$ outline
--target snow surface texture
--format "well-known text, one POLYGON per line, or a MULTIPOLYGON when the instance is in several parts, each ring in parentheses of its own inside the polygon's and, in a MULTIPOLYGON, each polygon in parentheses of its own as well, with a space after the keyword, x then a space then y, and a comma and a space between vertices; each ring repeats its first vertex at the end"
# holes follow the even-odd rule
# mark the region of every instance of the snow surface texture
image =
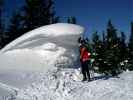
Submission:
POLYGON ((19 89, 22 88, 23 88, 28 85, 37 81, 37 80, 41 80, 39 79, 40 75, 40 72, 37 72, 33 71, 35 72, 23 71, 15 71, 13 70, 3 71, 4 70, 0 71, 0 100, 9 100, 7 99, 3 99, 1 98, 5 97, 9 96, 9 98, 11 94, 16 94, 19 89))
POLYGON ((60 70, 56 70, 52 72, 49 72, 44 74, 40 74, 41 80, 40 79, 34 83, 18 91, 16 96, 16 100, 133 100, 133 72, 126 72, 122 74, 119 77, 121 78, 114 78, 106 79, 106 77, 104 77, 96 76, 100 78, 91 82, 81 82, 80 79, 81 79, 80 70, 76 69, 62 69, 60 70))
POLYGON ((0 53, 0 65, 2 65, 0 68, 2 70, 18 70, 41 71, 45 72, 56 67, 59 67, 63 65, 64 67, 68 67, 75 66, 79 65, 78 54, 78 45, 77 40, 81 35, 84 31, 84 28, 80 26, 72 24, 58 23, 56 24, 55 24, 44 26, 29 32, 25 34, 19 38, 15 40, 2 49, 0 53))

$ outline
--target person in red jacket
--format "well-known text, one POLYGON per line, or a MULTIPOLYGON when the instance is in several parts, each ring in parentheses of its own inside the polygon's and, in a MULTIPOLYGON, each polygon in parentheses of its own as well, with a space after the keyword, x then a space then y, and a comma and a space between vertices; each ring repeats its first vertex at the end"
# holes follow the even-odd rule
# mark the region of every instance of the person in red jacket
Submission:
POLYGON ((81 43, 80 48, 80 55, 81 67, 83 76, 83 80, 81 81, 86 81, 88 77, 88 81, 90 81, 90 77, 89 66, 88 65, 90 61, 91 54, 84 45, 84 43, 81 43))

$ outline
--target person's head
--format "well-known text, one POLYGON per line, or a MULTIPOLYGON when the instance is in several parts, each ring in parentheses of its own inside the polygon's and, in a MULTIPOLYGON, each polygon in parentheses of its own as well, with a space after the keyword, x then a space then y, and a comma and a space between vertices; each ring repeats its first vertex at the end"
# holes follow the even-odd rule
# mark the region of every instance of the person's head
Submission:
POLYGON ((86 41, 82 38, 80 36, 78 40, 79 46, 85 47, 86 43, 86 41))
POLYGON ((82 40, 80 36, 78 39, 78 43, 81 43, 82 40))
POLYGON ((84 40, 82 40, 81 43, 84 47, 86 45, 86 41, 84 40))
POLYGON ((79 47, 83 47, 83 40, 80 40, 79 45, 79 47))
POLYGON ((79 47, 83 46, 82 45, 82 38, 80 36, 78 39, 79 47))

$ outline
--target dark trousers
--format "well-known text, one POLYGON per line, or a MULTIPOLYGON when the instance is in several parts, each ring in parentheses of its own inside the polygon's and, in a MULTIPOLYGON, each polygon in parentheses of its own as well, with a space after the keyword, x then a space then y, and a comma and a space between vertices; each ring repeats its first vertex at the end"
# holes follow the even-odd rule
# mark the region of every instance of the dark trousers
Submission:
POLYGON ((81 66, 83 77, 83 79, 87 79, 87 76, 90 81, 90 75, 89 68, 88 63, 89 65, 89 61, 83 61, 85 62, 81 61, 81 66))

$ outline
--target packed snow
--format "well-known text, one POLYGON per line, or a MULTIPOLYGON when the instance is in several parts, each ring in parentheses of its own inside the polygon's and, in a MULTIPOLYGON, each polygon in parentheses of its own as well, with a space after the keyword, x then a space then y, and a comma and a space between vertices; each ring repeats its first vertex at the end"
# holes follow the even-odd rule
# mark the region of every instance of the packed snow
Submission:
POLYGON ((14 96, 16 99, 17 100, 133 100, 133 72, 126 72, 120 75, 117 78, 101 76, 97 74, 95 74, 95 80, 94 80, 90 82, 82 82, 81 80, 82 76, 79 69, 67 68, 62 68, 64 69, 59 69, 51 72, 51 71, 48 72, 44 74, 44 73, 37 74, 39 75, 38 80, 35 81, 37 82, 30 83, 30 85, 24 87, 19 89, 14 96))
POLYGON ((25 72, 21 73, 17 72, 15 76, 8 76, 8 78, 13 78, 9 80, 11 81, 13 79, 15 82, 14 86, 12 82, 10 82, 10 85, 0 84, 0 88, 2 86, 3 89, 6 88, 8 93, 9 92, 10 92, 7 100, 11 98, 10 96, 11 92, 14 96, 15 100, 132 100, 133 98, 133 72, 125 72, 117 77, 118 78, 108 77, 102 76, 95 73, 95 80, 94 80, 90 82, 81 82, 82 76, 80 72, 80 69, 67 68, 63 68, 61 69, 57 69, 53 71, 50 71, 46 73, 28 73, 26 74, 25 72), (21 86, 24 82, 25 86, 21 86), (28 82, 30 83, 25 83, 24 80, 28 82), (21 84, 20 86, 18 85, 18 86, 15 84, 21 84), (16 81, 15 79, 16 77, 16 81), (11 85, 12 83, 12 87, 11 85))
POLYGON ((27 33, 15 40, 3 48, 0 52, 0 100, 58 100, 133 100, 133 72, 125 72, 118 76, 120 77, 108 77, 91 72, 91 76, 94 80, 90 82, 82 82, 82 77, 80 68, 79 59, 78 60, 79 55, 77 39, 81 36, 84 31, 84 28, 78 25, 61 23, 44 26, 27 33))

